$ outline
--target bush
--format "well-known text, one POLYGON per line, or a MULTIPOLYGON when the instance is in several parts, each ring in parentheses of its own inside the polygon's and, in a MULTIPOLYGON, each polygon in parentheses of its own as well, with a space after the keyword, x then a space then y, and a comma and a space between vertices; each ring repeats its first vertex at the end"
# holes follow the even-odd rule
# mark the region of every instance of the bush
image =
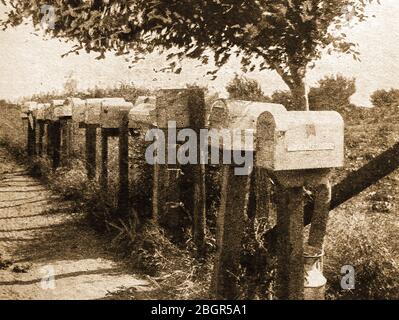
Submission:
POLYGON ((311 110, 339 110, 343 107, 350 105, 350 98, 356 91, 356 86, 354 78, 346 78, 340 74, 336 76, 328 76, 320 80, 317 87, 312 87, 309 92, 309 102, 311 110))
POLYGON ((399 299, 399 284, 397 280, 399 275, 399 270, 394 252, 395 249, 392 240, 388 236, 396 233, 386 231, 393 228, 392 221, 388 221, 393 217, 384 220, 383 216, 369 217, 358 214, 349 217, 340 215, 333 217, 329 227, 329 232, 326 243, 325 274, 328 280, 328 297, 331 299, 361 299, 365 300, 378 299, 399 299), (346 291, 341 289, 340 284, 342 275, 340 273, 341 267, 346 265, 354 266, 355 272, 355 290, 346 291))
POLYGON ((399 105, 399 89, 391 89, 388 91, 383 89, 375 91, 370 98, 373 105, 374 106, 379 108, 382 107, 389 107, 397 105, 399 105))
POLYGON ((227 84, 226 89, 229 94, 229 99, 236 99, 252 101, 270 101, 270 98, 264 95, 260 85, 256 80, 250 79, 244 76, 239 76, 237 75, 227 84))

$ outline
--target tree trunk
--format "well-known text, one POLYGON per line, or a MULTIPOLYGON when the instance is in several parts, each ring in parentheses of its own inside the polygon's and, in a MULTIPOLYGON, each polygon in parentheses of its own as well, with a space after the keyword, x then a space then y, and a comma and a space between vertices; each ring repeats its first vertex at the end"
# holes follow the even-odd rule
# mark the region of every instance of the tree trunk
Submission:
POLYGON ((297 79, 291 83, 289 87, 292 94, 293 110, 298 111, 307 111, 309 110, 309 106, 308 93, 306 87, 305 81, 302 77, 298 76, 298 79, 297 79))

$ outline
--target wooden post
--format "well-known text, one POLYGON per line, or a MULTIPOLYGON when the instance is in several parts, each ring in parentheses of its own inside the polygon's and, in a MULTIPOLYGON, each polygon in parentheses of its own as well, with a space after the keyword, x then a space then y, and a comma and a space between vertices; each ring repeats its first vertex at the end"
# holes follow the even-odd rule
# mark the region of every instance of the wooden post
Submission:
POLYGON ((68 125, 69 127, 69 122, 68 118, 62 118, 64 119, 60 119, 61 133, 61 140, 62 140, 61 144, 62 152, 61 150, 62 156, 61 155, 62 163, 64 166, 68 165, 70 158, 70 137, 69 130, 68 125))
POLYGON ((36 145, 36 125, 34 120, 31 114, 30 114, 28 119, 27 132, 27 153, 29 157, 31 157, 35 155, 36 145))
POLYGON ((121 116, 119 132, 119 184, 118 207, 118 212, 120 216, 126 214, 130 211, 129 202, 129 150, 128 146, 129 138, 129 130, 128 126, 129 122, 127 112, 121 112, 121 116))
POLYGON ((53 169, 55 170, 59 167, 61 158, 61 125, 60 121, 54 121, 52 125, 52 146, 53 156, 52 154, 53 169))
POLYGON ((279 187, 278 193, 277 222, 278 237, 277 266, 277 298, 281 300, 302 300, 304 297, 304 269, 303 246, 303 229, 304 221, 303 214, 304 210, 303 191, 303 187, 293 187, 287 188, 279 187))
POLYGON ((95 179, 96 175, 96 158, 97 140, 97 136, 96 131, 97 125, 91 124, 87 124, 86 129, 86 138, 85 136, 86 142, 85 140, 86 146, 86 165, 87 175, 90 180, 91 180, 95 179))
POLYGON ((38 129, 38 139, 37 148, 37 152, 39 156, 43 156, 43 141, 45 133, 45 125, 43 121, 41 120, 40 119, 37 123, 38 129))
POLYGON ((215 259, 213 277, 211 287, 211 295, 217 299, 237 299, 239 296, 239 288, 238 284, 241 244, 244 232, 245 214, 248 202, 249 182, 249 176, 236 176, 234 170, 234 166, 228 165, 223 165, 223 171, 221 197, 221 203, 218 215, 217 230, 217 251, 215 259))
POLYGON ((47 120, 46 129, 46 155, 49 157, 53 156, 52 155, 52 147, 53 143, 52 139, 53 135, 52 133, 53 127, 52 122, 48 121, 47 120))
POLYGON ((192 196, 192 205, 190 206, 193 210, 193 224, 192 228, 193 238, 195 244, 199 255, 204 257, 205 253, 206 215, 206 185, 205 180, 206 176, 205 169, 205 164, 208 160, 203 158, 205 150, 201 150, 200 137, 200 130, 206 128, 206 112, 204 91, 199 89, 188 90, 188 104, 190 128, 196 132, 197 136, 197 145, 198 163, 190 166, 190 171, 189 175, 191 180, 192 196))
POLYGON ((108 190, 108 133, 107 129, 103 128, 101 130, 101 164, 100 183, 102 191, 106 193, 108 190))

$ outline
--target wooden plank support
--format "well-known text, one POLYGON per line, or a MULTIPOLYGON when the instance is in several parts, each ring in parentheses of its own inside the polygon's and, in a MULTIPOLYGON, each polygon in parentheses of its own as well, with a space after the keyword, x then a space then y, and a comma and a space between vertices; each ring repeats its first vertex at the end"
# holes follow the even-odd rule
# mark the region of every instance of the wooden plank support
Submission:
POLYGON ((199 256, 204 256, 206 249, 205 241, 206 229, 206 186, 205 179, 206 179, 205 164, 208 160, 204 158, 204 150, 202 150, 200 140, 200 130, 206 128, 206 111, 204 90, 192 89, 188 91, 188 107, 190 128, 196 132, 197 136, 197 152, 199 163, 191 165, 189 165, 189 174, 191 181, 190 185, 192 189, 192 204, 191 204, 193 215, 193 223, 192 228, 193 240, 196 246, 197 250, 199 256))
POLYGON ((93 124, 90 124, 86 125, 86 135, 85 139, 86 147, 86 165, 87 175, 89 180, 94 180, 96 176, 96 169, 97 135, 97 125, 93 124))
POLYGON ((211 287, 211 294, 213 298, 230 300, 239 298, 239 288, 238 281, 240 261, 241 244, 244 232, 245 214, 248 203, 249 181, 249 176, 236 176, 234 170, 234 166, 230 165, 223 165, 221 197, 221 201, 217 224, 217 252, 215 258, 213 275, 211 287))
POLYGON ((61 157, 63 166, 67 166, 69 164, 71 153, 71 139, 70 124, 70 120, 67 118, 62 118, 61 120, 60 118, 61 134, 61 157))
POLYGON ((304 297, 304 279, 303 238, 303 210, 304 206, 303 197, 303 187, 286 188, 280 187, 278 191, 277 218, 278 241, 277 242, 277 298, 281 300, 302 300, 304 297))
POLYGON ((128 112, 121 112, 120 126, 119 131, 119 183, 118 206, 118 211, 119 215, 126 215, 130 211, 129 190, 129 129, 128 125, 129 123, 128 116, 128 112))
POLYGON ((52 164, 53 170, 55 170, 60 166, 61 156, 61 125, 60 121, 54 121, 52 125, 52 131, 51 129, 52 139, 52 152, 53 150, 52 159, 52 164))
POLYGON ((38 134, 37 153, 40 157, 43 156, 44 146, 43 147, 43 142, 45 134, 45 126, 44 121, 40 120, 38 122, 37 120, 38 134))
POLYGON ((108 190, 108 141, 109 137, 108 130, 102 127, 101 132, 101 162, 100 183, 102 191, 106 193, 108 190))
POLYGON ((29 157, 31 157, 35 155, 36 145, 36 124, 31 114, 29 117, 27 125, 27 153, 29 157))
POLYGON ((48 121, 47 120, 46 127, 46 144, 45 142, 46 148, 46 155, 50 158, 52 155, 52 143, 53 145, 52 136, 52 129, 53 127, 52 122, 48 121))

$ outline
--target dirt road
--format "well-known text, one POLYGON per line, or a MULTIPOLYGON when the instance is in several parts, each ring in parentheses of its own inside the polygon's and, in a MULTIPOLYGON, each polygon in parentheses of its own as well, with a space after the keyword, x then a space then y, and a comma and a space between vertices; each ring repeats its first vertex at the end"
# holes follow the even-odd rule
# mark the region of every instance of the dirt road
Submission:
POLYGON ((132 289, 139 292, 150 290, 150 286, 148 282, 139 276, 130 274, 125 266, 114 257, 107 248, 107 243, 85 224, 84 220, 72 215, 68 210, 68 203, 62 202, 38 181, 30 177, 23 168, 15 163, 11 157, 4 149, 0 149, 0 299, 100 299, 119 290, 132 289))

